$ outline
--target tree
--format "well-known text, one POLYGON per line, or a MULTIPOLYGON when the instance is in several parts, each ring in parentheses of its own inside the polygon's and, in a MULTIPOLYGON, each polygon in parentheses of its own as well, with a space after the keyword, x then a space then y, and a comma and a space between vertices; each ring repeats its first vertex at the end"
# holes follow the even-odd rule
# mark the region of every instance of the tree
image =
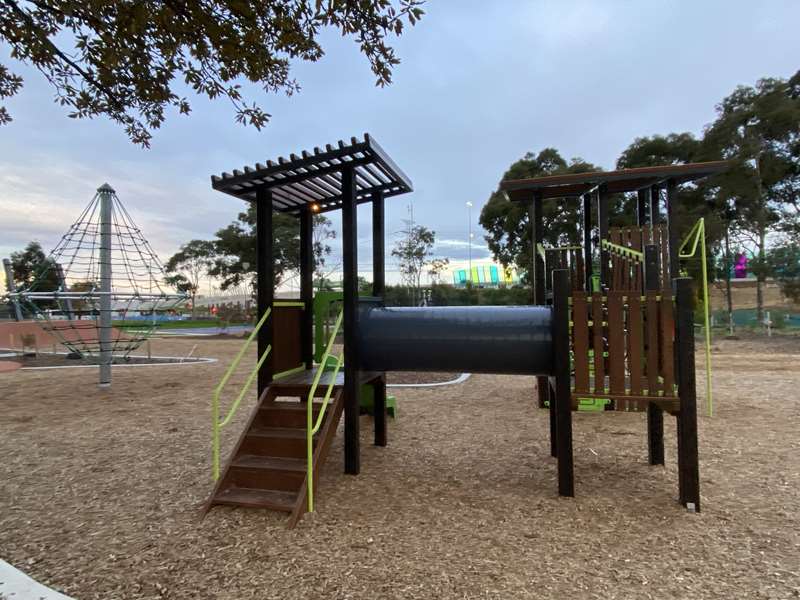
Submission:
MULTIPOLYGON (((505 267, 513 266, 527 277, 531 267, 532 250, 529 206, 523 203, 509 201, 501 191, 496 190, 481 211, 479 222, 488 232, 486 239, 495 259, 505 267)), ((567 163, 555 148, 546 148, 537 155, 529 152, 521 159, 512 164, 502 177, 502 181, 560 174, 599 171, 598 167, 577 157, 567 163)), ((546 242, 553 246, 580 243, 580 203, 560 201, 543 202, 543 219, 546 242)))
MULTIPOLYGON (((406 22, 413 25, 423 14, 418 0, 337 1, 309 0, 202 0, 195 2, 141 0, 6 0, 0 4, 0 37, 10 48, 11 58, 36 68, 54 88, 57 102, 69 109, 72 118, 104 116, 121 125, 134 143, 149 147, 153 129, 160 128, 169 109, 188 115, 192 106, 184 95, 188 90, 211 99, 225 98, 233 104, 236 121, 260 128, 271 118, 258 104, 248 102, 242 92, 242 81, 258 83, 265 92, 293 94, 301 88, 291 75, 291 66, 301 60, 315 62, 325 54, 318 37, 323 29, 332 28, 355 40, 368 61, 380 87, 391 82, 392 68, 400 62, 386 38, 401 35, 406 22)), ((15 96, 22 89, 23 79, 0 63, 0 98, 15 96)), ((12 120, 6 109, 0 106, 0 125, 12 120)))
POLYGON ((785 297, 796 303, 800 303, 800 248, 796 243, 789 242, 772 247, 767 254, 767 259, 770 273, 779 283, 781 290, 785 297))
POLYGON ((706 129, 703 142, 708 154, 733 161, 733 168, 715 178, 719 197, 731 207, 734 227, 739 240, 754 249, 755 259, 750 263, 757 280, 757 319, 763 322, 764 312, 763 287, 769 272, 767 257, 769 233, 779 226, 788 232, 797 228, 797 208, 800 195, 800 102, 795 83, 800 80, 796 74, 790 82, 780 79, 761 79, 752 87, 740 86, 717 106, 718 119, 706 129))
MULTIPOLYGON (((255 204, 249 204, 247 211, 239 214, 238 219, 216 233, 216 237, 213 241, 216 255, 212 266, 208 272, 209 276, 221 279, 220 288, 224 290, 249 282, 255 292, 257 283, 255 276, 257 266, 255 229, 256 223, 255 204)), ((299 270, 300 232, 298 219, 285 213, 275 212, 273 216, 273 250, 275 274, 275 286, 279 285, 287 273, 299 270)), ((315 214, 313 220, 314 238, 313 247, 315 266, 317 273, 325 261, 325 257, 331 255, 331 247, 324 242, 335 237, 335 232, 331 230, 331 221, 323 215, 315 214)))
MULTIPOLYGON (((682 240, 699 218, 704 218, 707 245, 709 246, 707 270, 712 281, 715 273, 714 255, 727 232, 728 226, 724 204, 716 195, 716 188, 711 180, 695 185, 685 185, 678 187, 678 201, 669 226, 677 230, 678 238, 682 240)), ((659 135, 636 138, 633 143, 624 150, 617 161, 617 169, 669 165, 675 165, 705 161, 703 143, 687 132, 677 134, 659 135)), ((682 265, 682 270, 686 272, 698 282, 696 289, 699 295, 702 290, 702 267, 699 261, 688 261, 682 265)), ((625 210, 631 214, 635 214, 635 194, 631 194, 625 201, 625 210)), ((728 281, 727 294, 729 305, 732 306, 732 298, 728 281)), ((725 253, 725 259, 730 260, 730 253, 725 253)))
POLYGON ((403 236, 397 240, 391 254, 399 260, 399 268, 402 280, 409 289, 412 304, 416 304, 418 300, 417 296, 421 286, 421 278, 426 266, 435 269, 443 263, 438 259, 433 259, 433 248, 435 244, 435 232, 420 225, 414 225, 411 221, 406 221, 406 229, 402 232, 403 236))
MULTIPOLYGON (((30 241, 24 250, 11 253, 10 258, 13 279, 17 290, 25 290, 31 292, 48 292, 58 290, 61 284, 57 267, 53 259, 47 256, 38 242, 30 241)), ((58 304, 52 301, 38 300, 34 303, 40 308, 57 308, 58 304)))
POLYGON ((201 278, 208 273, 209 269, 214 265, 213 261, 216 254, 216 249, 213 242, 195 239, 181 246, 178 252, 173 255, 167 262, 165 266, 165 272, 173 274, 165 279, 166 283, 175 287, 181 292, 190 294, 192 305, 192 319, 195 315, 195 301, 201 278))
POLYGON ((30 241, 24 250, 12 253, 10 257, 12 268, 12 275, 17 288, 41 292, 58 290, 60 283, 56 265, 44 252, 40 244, 35 241, 30 241))

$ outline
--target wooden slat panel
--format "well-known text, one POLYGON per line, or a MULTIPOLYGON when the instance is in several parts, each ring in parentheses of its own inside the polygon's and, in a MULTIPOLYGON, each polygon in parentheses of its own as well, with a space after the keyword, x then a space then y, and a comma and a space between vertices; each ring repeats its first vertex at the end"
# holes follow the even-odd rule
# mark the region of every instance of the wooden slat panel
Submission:
POLYGON ((579 399, 589 399, 594 398, 609 399, 613 401, 616 407, 612 410, 623 411, 642 411, 646 409, 649 404, 653 404, 672 414, 678 414, 680 411, 680 402, 676 397, 664 398, 652 398, 648 396, 635 396, 606 394, 602 395, 594 394, 578 394, 576 393, 572 395, 573 401, 573 408, 577 409, 579 405, 579 399))
POLYGON ((663 381, 663 386, 664 396, 674 396, 675 371, 674 340, 674 323, 673 300, 671 294, 663 293, 660 304, 661 312, 661 328, 660 332, 661 344, 661 369, 663 381))
POLYGON ((660 268, 662 284, 660 289, 671 291, 671 275, 670 268, 668 230, 663 223, 657 226, 658 244, 660 251, 661 263, 660 268))
POLYGON ((646 294, 646 310, 645 314, 646 320, 645 324, 646 330, 646 365, 648 396, 657 396, 660 389, 659 378, 659 304, 657 298, 657 292, 649 290, 646 294))
POLYGON ((643 391, 643 341, 644 335, 643 326, 641 297, 637 292, 628 296, 627 327, 628 367, 630 382, 630 393, 633 395, 642 395, 643 391))
POLYGON ((581 250, 573 250, 574 258, 574 267, 573 267, 575 274, 575 285, 574 289, 581 290, 585 290, 585 272, 583 255, 581 250))
POLYGON ((575 391, 579 393, 589 393, 589 348, 588 305, 586 292, 573 292, 573 345, 575 380, 575 391))
POLYGON ((605 348, 604 339, 604 328, 603 324, 604 318, 603 301, 600 293, 594 293, 592 297, 593 343, 592 345, 594 353, 594 383, 595 393, 601 394, 605 393, 605 367, 604 352, 605 348))
POLYGON ((608 318, 609 390, 613 394, 625 394, 625 356, 624 333, 623 304, 624 292, 616 291, 609 291, 608 296, 607 306, 608 318))

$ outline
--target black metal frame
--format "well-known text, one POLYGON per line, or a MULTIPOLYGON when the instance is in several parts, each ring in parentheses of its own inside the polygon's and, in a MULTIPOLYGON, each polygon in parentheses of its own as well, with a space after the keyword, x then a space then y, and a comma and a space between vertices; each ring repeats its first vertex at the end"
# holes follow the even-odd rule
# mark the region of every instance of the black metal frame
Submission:
POLYGON ((276 162, 269 160, 264 164, 258 163, 254 166, 211 177, 213 189, 227 193, 243 200, 256 201, 258 189, 271 189, 274 210, 298 215, 304 206, 313 205, 315 212, 325 212, 341 208, 346 199, 343 193, 342 173, 347 169, 354 173, 356 204, 370 202, 376 192, 388 197, 413 191, 412 183, 370 134, 364 134, 363 141, 353 137, 349 145, 340 140, 337 146, 327 145, 324 150, 316 146, 312 152, 303 151, 300 156, 291 153, 289 160, 279 156, 276 162))

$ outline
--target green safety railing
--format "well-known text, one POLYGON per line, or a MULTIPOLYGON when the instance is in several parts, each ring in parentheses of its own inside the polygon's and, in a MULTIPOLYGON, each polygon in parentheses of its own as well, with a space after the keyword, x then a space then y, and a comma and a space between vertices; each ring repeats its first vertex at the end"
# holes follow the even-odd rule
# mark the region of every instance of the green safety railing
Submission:
POLYGON ((640 251, 628 247, 613 243, 605 239, 601 240, 601 247, 606 250, 619 256, 633 260, 640 263, 644 261, 644 254, 640 251))
POLYGON ((213 393, 212 400, 212 475, 215 482, 219 479, 220 471, 220 430, 229 423, 235 414, 242 400, 254 381, 262 365, 271 351, 271 345, 268 346, 259 358, 255 367, 249 375, 244 385, 236 399, 233 403, 224 419, 220 422, 220 396, 229 379, 238 366, 247 350, 270 315, 272 310, 270 306, 265 312, 220 381, 213 393))
POLYGON ((313 473, 313 436, 319 431, 340 369, 344 361, 343 349, 337 356, 333 371, 316 420, 313 417, 313 401, 322 376, 328 364, 334 342, 342 323, 343 311, 340 311, 316 371, 307 399, 307 508, 309 512, 313 512, 313 484, 314 480, 313 473))
POLYGON ((679 259, 697 258, 698 249, 700 253, 703 299, 704 307, 705 351, 706 388, 706 403, 707 413, 709 417, 713 416, 711 350, 710 309, 709 302, 706 245, 704 218, 700 217, 679 247, 679 259))

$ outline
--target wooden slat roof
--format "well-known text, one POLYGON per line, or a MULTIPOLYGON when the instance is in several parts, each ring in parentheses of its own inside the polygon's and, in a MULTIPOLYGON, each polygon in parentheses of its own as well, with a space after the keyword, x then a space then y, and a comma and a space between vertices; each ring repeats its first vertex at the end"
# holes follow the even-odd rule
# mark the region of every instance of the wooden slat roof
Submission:
POLYGON ((328 144, 324 149, 315 146, 312 152, 302 151, 300 156, 291 153, 288 159, 281 156, 274 162, 270 160, 217 176, 211 176, 212 188, 247 201, 255 201, 257 188, 271 189, 272 193, 274 210, 296 214, 303 206, 315 204, 315 212, 331 211, 341 207, 341 171, 351 166, 355 172, 357 203, 370 201, 373 192, 382 191, 386 197, 413 191, 413 186, 410 180, 369 134, 364 134, 363 140, 352 137, 349 145, 340 140, 336 146, 328 144))
POLYGON ((635 168, 605 172, 592 172, 503 181, 500 185, 500 190, 505 191, 512 201, 530 201, 536 191, 543 198, 558 198, 579 196, 590 191, 599 185, 605 185, 608 192, 612 193, 636 191, 671 179, 679 184, 697 180, 726 170, 731 166, 729 161, 710 162, 635 168))

